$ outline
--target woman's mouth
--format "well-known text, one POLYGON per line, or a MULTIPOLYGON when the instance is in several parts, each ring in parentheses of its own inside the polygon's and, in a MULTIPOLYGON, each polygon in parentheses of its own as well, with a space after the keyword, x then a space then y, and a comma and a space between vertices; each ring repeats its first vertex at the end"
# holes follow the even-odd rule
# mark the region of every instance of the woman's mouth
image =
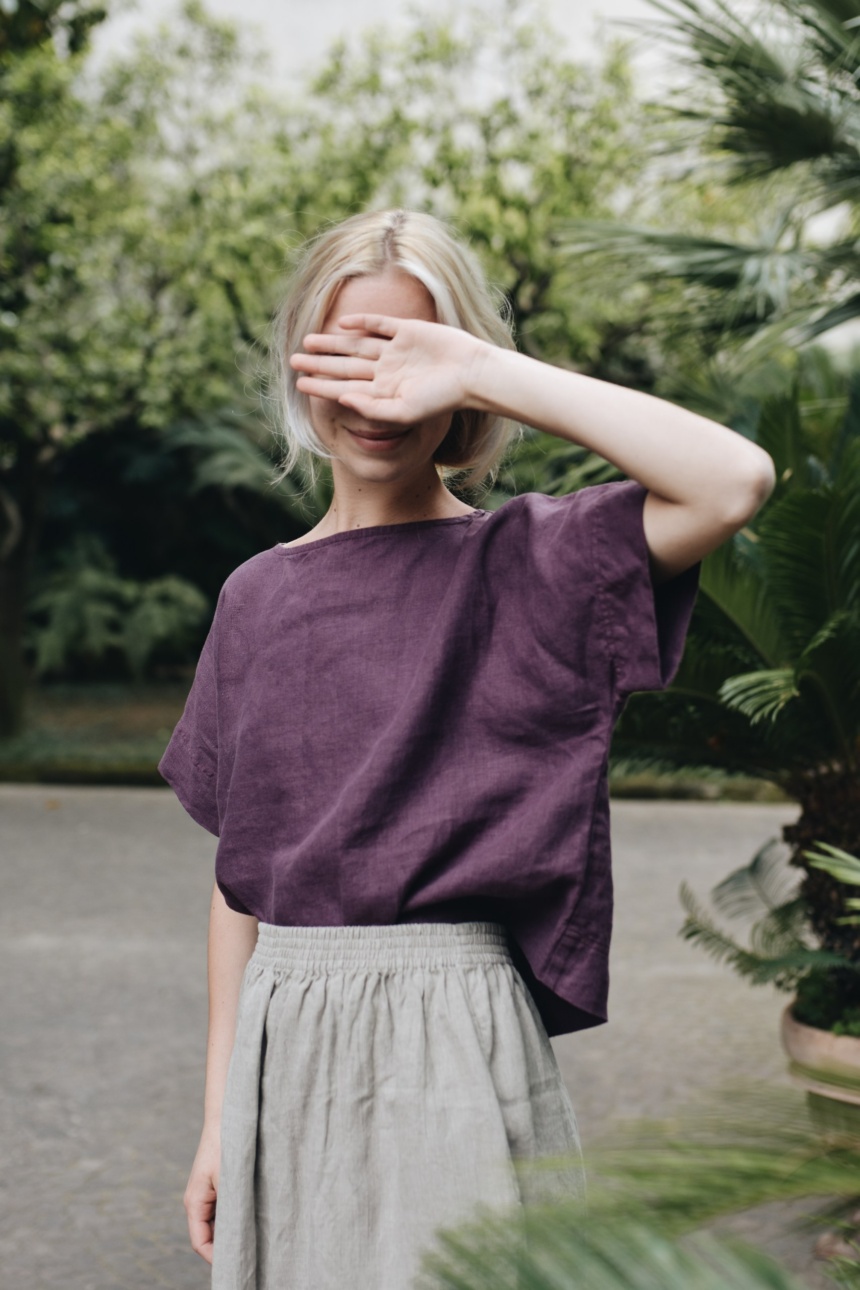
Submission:
POLYGON ((408 430, 397 432, 364 432, 349 429, 348 433, 362 444, 375 451, 383 451, 400 441, 408 434, 408 430))

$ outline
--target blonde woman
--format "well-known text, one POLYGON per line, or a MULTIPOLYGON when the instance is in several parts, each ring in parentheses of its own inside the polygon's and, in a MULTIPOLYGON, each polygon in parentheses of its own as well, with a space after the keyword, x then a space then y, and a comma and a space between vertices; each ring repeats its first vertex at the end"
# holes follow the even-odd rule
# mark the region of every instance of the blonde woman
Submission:
POLYGON ((203 1131, 185 1197, 192 1247, 211 1263, 214 1290, 265 1287, 271 1290, 408 1290, 437 1228, 546 1195, 582 1192, 576 1121, 548 1037, 605 1022, 611 905, 607 755, 613 725, 630 692, 667 687, 678 668, 704 556, 752 518, 775 484, 771 457, 733 431, 655 398, 518 355, 473 257, 445 226, 427 215, 389 210, 355 216, 324 232, 305 252, 277 320, 284 402, 285 470, 328 460, 334 484, 332 505, 310 533, 254 556, 226 579, 186 706, 159 767, 193 818, 219 838, 209 933, 210 1016, 203 1131), (446 485, 455 475, 478 486, 492 479, 521 421, 590 448, 617 465, 628 478, 555 498, 527 492, 490 511, 464 503, 446 485), (530 1160, 562 1156, 555 1173, 528 1171, 530 1160))

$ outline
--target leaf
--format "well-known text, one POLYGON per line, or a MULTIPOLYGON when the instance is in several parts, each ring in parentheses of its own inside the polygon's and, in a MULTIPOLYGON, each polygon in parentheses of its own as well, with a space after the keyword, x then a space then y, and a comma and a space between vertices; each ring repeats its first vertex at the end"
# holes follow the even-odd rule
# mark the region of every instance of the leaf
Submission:
POLYGON ((759 953, 742 945, 723 931, 709 918, 698 904, 690 888, 685 882, 680 889, 681 901, 687 915, 680 934, 685 939, 697 944, 716 961, 726 963, 753 985, 772 984, 781 990, 792 991, 802 977, 811 971, 829 967, 843 967, 850 966, 842 956, 827 951, 807 948, 801 942, 791 949, 771 955, 759 953))
POLYGON ((140 584, 137 602, 123 625, 122 642, 133 676, 142 680, 149 658, 158 646, 169 642, 174 649, 182 649, 193 637, 194 633, 206 616, 209 606, 206 596, 195 586, 175 576, 169 576, 140 584))
POLYGON ((720 699, 730 708, 746 715, 752 725, 764 720, 774 720, 788 702, 799 696, 794 668, 783 668, 757 671, 726 678, 718 692, 720 699))
POLYGON ((816 842, 816 850, 804 850, 802 853, 812 867, 825 871, 841 882, 853 885, 860 885, 860 858, 826 842, 816 842))
POLYGON ((766 578, 744 557, 743 540, 736 535, 734 540, 726 542, 703 558, 700 576, 700 587, 740 633, 763 662, 773 667, 786 664, 791 656, 766 578))
POLYGON ((747 917, 761 914, 762 910, 775 911, 794 899, 799 879, 797 871, 790 868, 788 862, 791 856, 791 848, 780 838, 775 837, 768 840, 755 854, 749 864, 737 869, 715 887, 711 893, 711 899, 716 909, 730 917, 747 917))

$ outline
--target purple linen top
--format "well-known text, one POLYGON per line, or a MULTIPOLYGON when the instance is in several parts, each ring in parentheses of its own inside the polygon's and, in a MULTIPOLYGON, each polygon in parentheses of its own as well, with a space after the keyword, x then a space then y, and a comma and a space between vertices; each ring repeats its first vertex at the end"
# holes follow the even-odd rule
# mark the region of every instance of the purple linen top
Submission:
POLYGON ((551 1036, 606 1021, 612 901, 607 760, 612 730, 630 691, 665 689, 678 669, 699 583, 700 563, 653 587, 642 520, 645 486, 627 480, 594 485, 560 498, 526 492, 491 511, 351 530, 292 547, 278 545, 243 562, 223 584, 184 711, 158 767, 190 815, 219 839, 214 873, 229 907, 275 925, 336 925, 496 919, 508 926, 513 954, 551 1036))

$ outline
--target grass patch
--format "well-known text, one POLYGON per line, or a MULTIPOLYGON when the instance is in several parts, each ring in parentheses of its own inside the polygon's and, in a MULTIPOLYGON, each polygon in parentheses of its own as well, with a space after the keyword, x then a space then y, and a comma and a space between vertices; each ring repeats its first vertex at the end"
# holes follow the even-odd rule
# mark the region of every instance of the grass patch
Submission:
POLYGON ((775 785, 767 781, 740 775, 730 775, 712 768, 689 770, 672 774, 651 772, 629 773, 610 773, 609 781, 610 797, 615 798, 746 801, 755 802, 787 802, 791 800, 775 785))
POLYGON ((184 680, 136 685, 120 682, 47 686, 35 689, 28 695, 25 731, 12 739, 0 739, 0 782, 129 785, 164 785, 156 766, 184 707, 191 678, 184 680))

